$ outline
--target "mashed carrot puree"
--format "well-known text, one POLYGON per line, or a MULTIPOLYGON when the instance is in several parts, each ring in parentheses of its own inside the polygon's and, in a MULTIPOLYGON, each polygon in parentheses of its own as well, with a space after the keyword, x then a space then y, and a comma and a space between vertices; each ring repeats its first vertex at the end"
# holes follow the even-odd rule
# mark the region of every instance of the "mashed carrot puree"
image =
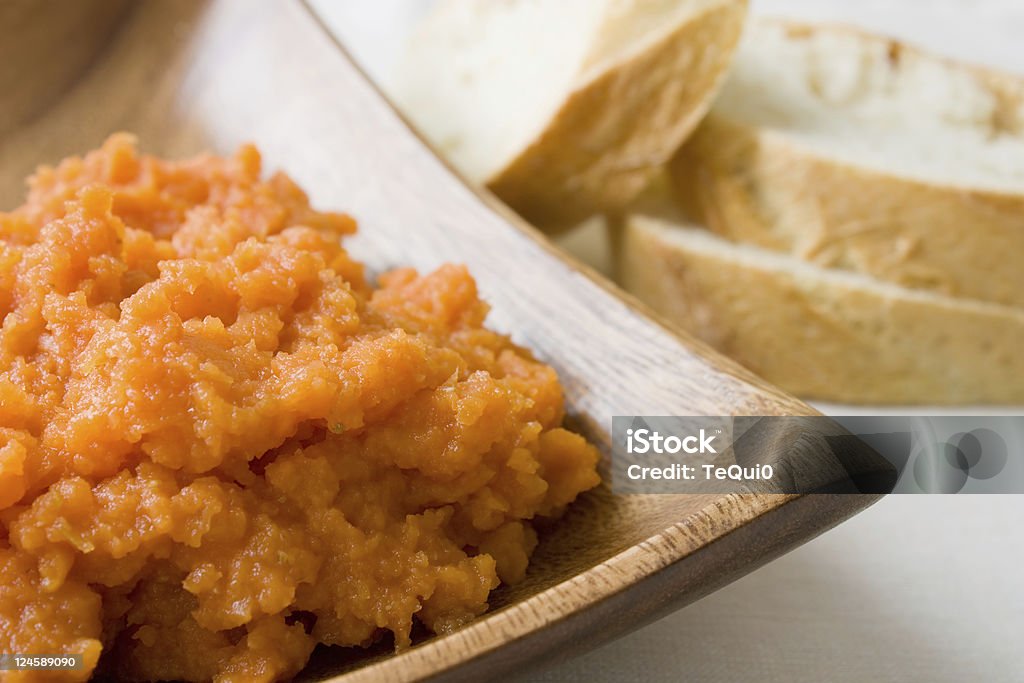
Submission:
MULTIPOLYGON (((296 675, 317 643, 364 647, 390 631, 397 647, 408 646, 414 619, 436 633, 451 631, 484 611, 492 588, 522 578, 537 538, 528 520, 557 514, 581 492, 597 484, 595 448, 561 427, 563 397, 555 372, 483 325, 487 310, 465 268, 449 265, 423 277, 408 269, 388 273, 373 289, 339 240, 356 229, 351 217, 312 210, 303 192, 283 174, 261 181, 259 152, 246 146, 230 159, 205 156, 179 163, 139 156, 130 136, 117 135, 91 154, 42 169, 32 178, 27 202, 0 220, 0 653, 83 654, 85 669, 59 676, 78 681, 95 672, 120 679, 263 681, 296 675)), ((7 680, 32 680, 38 673, 6 673, 7 680)))

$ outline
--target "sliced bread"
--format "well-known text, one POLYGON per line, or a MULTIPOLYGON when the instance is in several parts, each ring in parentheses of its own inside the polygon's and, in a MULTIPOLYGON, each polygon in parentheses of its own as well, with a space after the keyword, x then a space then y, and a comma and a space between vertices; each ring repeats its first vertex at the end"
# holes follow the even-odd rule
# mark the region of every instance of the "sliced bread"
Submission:
POLYGON ((471 181, 486 185, 530 222, 548 229, 568 227, 594 213, 621 208, 643 188, 651 174, 669 158, 704 115, 720 85, 741 32, 747 0, 442 0, 410 41, 407 53, 387 92, 416 127, 471 181))
POLYGON ((846 28, 796 25, 776 20, 760 20, 748 26, 729 76, 710 113, 670 165, 679 198, 690 217, 731 239, 785 252, 817 264, 866 273, 905 286, 1010 305, 1024 304, 1024 80, 940 59, 894 41, 846 28))
POLYGON ((1024 332, 1024 312, 1005 306, 949 297, 881 282, 863 274, 823 268, 784 254, 754 246, 733 243, 708 231, 661 216, 631 215, 621 227, 618 272, 624 286, 666 316, 768 380, 802 397, 836 402, 890 404, 1024 404, 1024 355, 1020 350, 1024 332))

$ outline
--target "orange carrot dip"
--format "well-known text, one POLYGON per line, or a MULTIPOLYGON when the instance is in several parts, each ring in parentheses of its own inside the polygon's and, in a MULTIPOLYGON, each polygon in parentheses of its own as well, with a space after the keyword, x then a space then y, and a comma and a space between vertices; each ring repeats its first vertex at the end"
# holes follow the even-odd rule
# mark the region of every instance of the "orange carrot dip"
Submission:
MULTIPOLYGON (((357 227, 349 216, 312 210, 304 193, 284 174, 261 180, 259 153, 248 146, 229 159, 207 156, 177 163, 138 155, 132 137, 117 134, 97 151, 36 172, 25 204, 0 219, 0 653, 81 654, 85 668, 56 675, 57 680, 83 680, 94 674, 121 680, 264 681, 292 677, 303 667, 316 643, 363 647, 392 634, 396 648, 408 645, 414 620, 436 633, 452 631, 486 610, 490 590, 523 577, 537 538, 529 520, 558 515, 578 494, 598 484, 596 449, 562 427, 563 395, 555 371, 483 324, 487 310, 465 268, 449 265, 423 277, 408 269, 390 272, 373 288, 340 241, 357 227)), ((5 681, 34 680, 39 672, 7 672, 5 681)))

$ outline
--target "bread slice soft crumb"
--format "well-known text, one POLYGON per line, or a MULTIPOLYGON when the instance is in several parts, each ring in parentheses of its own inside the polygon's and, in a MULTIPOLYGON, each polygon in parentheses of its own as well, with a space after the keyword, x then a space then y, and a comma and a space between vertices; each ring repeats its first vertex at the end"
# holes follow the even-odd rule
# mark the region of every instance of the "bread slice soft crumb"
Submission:
POLYGON ((740 45, 735 65, 714 106, 715 113, 738 123, 775 130, 806 149, 849 163, 925 181, 968 189, 1008 190, 1015 193, 1024 190, 1024 85, 1017 79, 933 56, 890 39, 840 27, 809 27, 768 20, 754 23, 740 45))
POLYGON ((731 239, 756 244, 826 266, 862 272, 904 286, 1010 305, 1024 305, 1024 271, 1017 262, 1024 251, 1024 80, 938 58, 892 40, 847 28, 796 24, 763 19, 752 24, 741 43, 733 70, 709 115, 671 164, 678 196, 689 215, 731 239))
POLYGON ((642 189, 653 172, 668 160, 705 113, 724 76, 743 25, 747 0, 445 0, 423 21, 388 92, 417 128, 471 181, 487 185, 529 221, 546 228, 567 228, 598 211, 620 208, 642 189))

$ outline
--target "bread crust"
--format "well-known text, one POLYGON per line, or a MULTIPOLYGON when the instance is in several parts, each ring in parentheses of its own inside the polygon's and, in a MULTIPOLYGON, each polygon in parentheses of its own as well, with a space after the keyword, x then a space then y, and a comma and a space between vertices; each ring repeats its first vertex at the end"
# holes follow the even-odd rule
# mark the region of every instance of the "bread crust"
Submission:
POLYGON ((866 277, 828 270, 762 250, 764 261, 738 254, 741 247, 717 238, 710 247, 698 237, 703 231, 636 214, 623 220, 618 271, 624 286, 663 315, 768 380, 804 398, 845 403, 891 404, 1024 404, 1024 358, 1018 350, 1024 336, 1024 310, 947 297, 875 282, 866 277))
MULTIPOLYGON (((732 240, 782 251, 823 266, 852 270, 901 285, 1014 306, 1024 306, 1024 271, 1019 258, 1024 252, 1024 192, 1001 191, 944 184, 902 176, 882 169, 856 165, 803 146, 783 132, 739 122, 714 109, 669 164, 678 200, 689 216, 732 240)), ((826 28, 854 34, 869 42, 885 41, 896 54, 912 54, 970 72, 1005 104, 1005 112, 1024 111, 1024 80, 930 56, 895 42, 854 30, 826 28)), ((1008 115, 992 125, 1010 128, 1023 125, 1008 115)), ((791 23, 792 31, 823 30, 791 23)))
POLYGON ((546 128, 507 165, 488 179, 486 185, 527 220, 542 228, 555 231, 572 226, 595 213, 618 211, 634 199, 670 158, 706 114, 725 77, 741 33, 746 14, 746 0, 722 0, 618 60, 589 75, 567 97, 546 128))

